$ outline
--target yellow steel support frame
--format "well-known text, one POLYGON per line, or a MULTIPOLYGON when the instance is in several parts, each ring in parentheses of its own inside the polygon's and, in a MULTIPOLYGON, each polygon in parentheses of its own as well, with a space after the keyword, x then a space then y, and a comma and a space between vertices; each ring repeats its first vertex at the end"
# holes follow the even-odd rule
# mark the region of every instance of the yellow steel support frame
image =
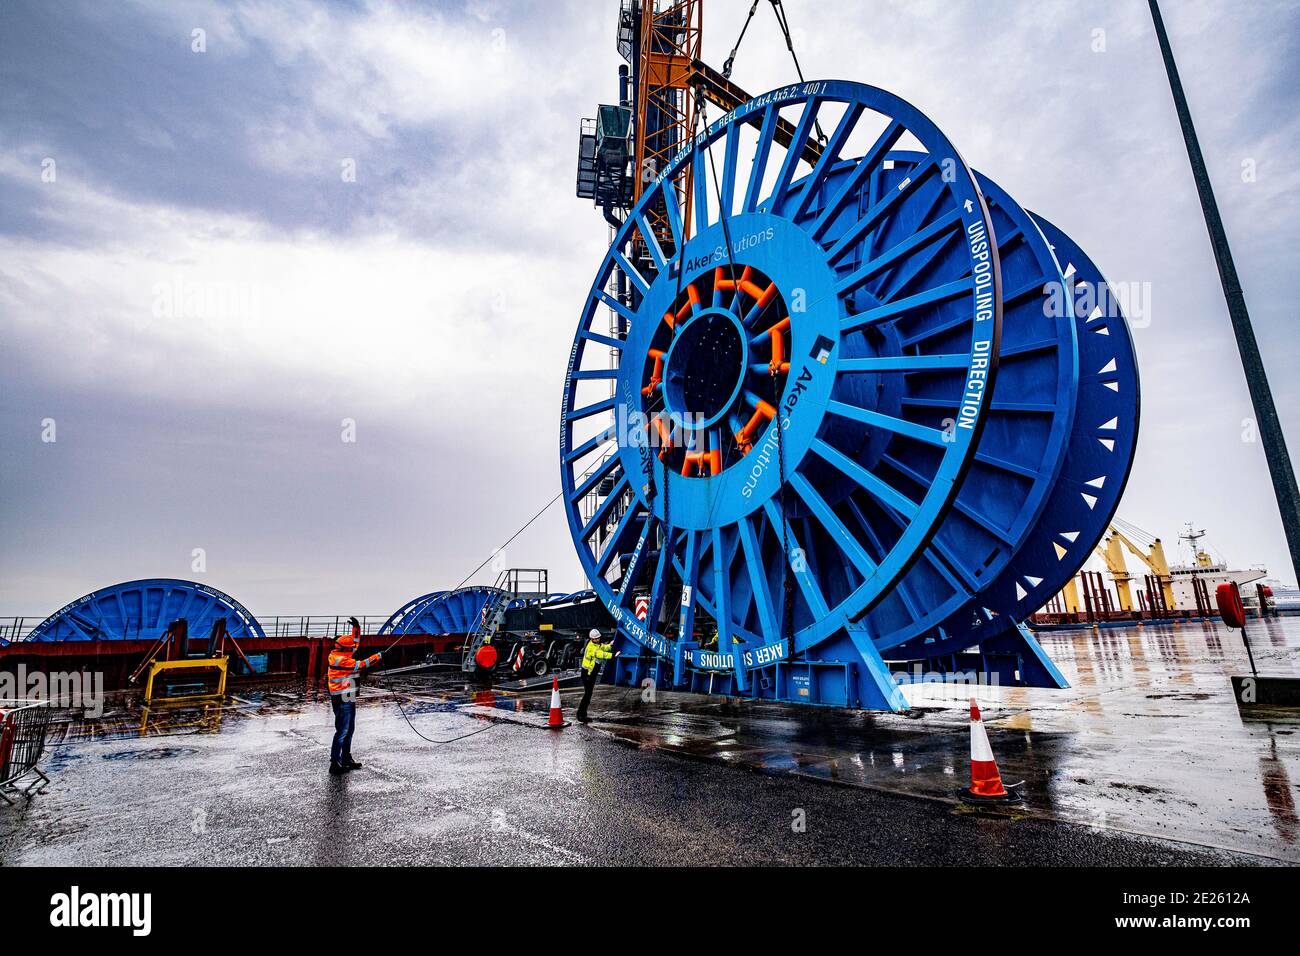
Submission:
MULTIPOLYGON (((167 708, 155 708, 148 706, 142 707, 139 736, 144 737, 149 736, 151 727, 158 731, 172 731, 188 728, 194 730, 216 731, 220 730, 224 708, 224 700, 205 698, 184 710, 187 715, 197 711, 198 715, 183 723, 174 722, 174 712, 167 708)), ((160 704, 170 703, 165 699, 160 704)), ((183 702, 187 699, 175 698, 183 702)))
POLYGON ((219 672, 218 688, 213 693, 170 698, 165 699, 169 701, 198 700, 224 697, 227 681, 228 657, 202 658, 163 661, 154 661, 150 663, 144 698, 145 703, 152 703, 154 679, 161 671, 174 670, 186 670, 215 669, 219 672))
POLYGON ((1111 575, 1122 611, 1133 611, 1133 598, 1131 588, 1132 575, 1128 572, 1120 541, 1112 535, 1108 537, 1096 549, 1103 559, 1111 575))
MULTIPOLYGON (((643 0, 639 60, 639 87, 637 92, 636 163, 634 174, 634 204, 679 150, 683 149, 693 133, 697 108, 692 66, 701 57, 702 17, 703 0, 643 0), (653 111, 663 118, 662 127, 652 131, 648 129, 647 118, 653 111)), ((688 163, 674 180, 685 238, 690 236, 693 202, 692 165, 688 163)), ((659 244, 666 252, 675 249, 665 211, 656 204, 647 214, 659 244)))

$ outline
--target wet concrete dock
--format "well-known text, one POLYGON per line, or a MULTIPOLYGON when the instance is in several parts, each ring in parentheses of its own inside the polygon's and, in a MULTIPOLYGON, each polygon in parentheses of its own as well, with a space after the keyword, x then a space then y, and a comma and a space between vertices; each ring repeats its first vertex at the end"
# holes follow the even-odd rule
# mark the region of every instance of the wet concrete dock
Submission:
MULTIPOLYGON (((1184 864, 1300 862, 1297 718, 1276 713, 1243 720, 1232 697, 1228 677, 1247 668, 1240 637, 1214 623, 1045 634, 1043 642, 1073 686, 1066 691, 981 688, 977 691, 1005 780, 1023 783, 1024 807, 1012 813, 974 812, 957 800, 968 774, 967 689, 927 685, 905 691, 916 709, 909 715, 850 713, 661 693, 648 703, 635 691, 599 689, 591 725, 550 732, 540 728, 550 695, 473 692, 452 676, 397 678, 366 686, 359 709, 356 754, 366 767, 340 779, 324 774, 331 728, 328 701, 293 688, 240 691, 223 705, 143 711, 131 700, 113 701, 102 719, 60 723, 52 732, 51 787, 23 809, 0 808, 0 864, 392 864, 605 863, 1184 864)), ((1300 673, 1300 618, 1249 624, 1261 673, 1300 673)), ((570 715, 578 693, 563 693, 570 715)))
MULTIPOLYGON (((1241 637, 1215 622, 1055 632, 1041 638, 1071 684, 1067 691, 982 687, 975 690, 1004 780, 1019 786, 1028 816, 1257 854, 1288 862, 1300 862, 1300 744, 1295 737, 1300 721, 1295 712, 1265 711, 1243 718, 1231 693, 1230 674, 1250 673, 1241 637)), ((925 684, 904 689, 915 710, 909 715, 801 711, 774 705, 735 705, 686 696, 643 708, 633 695, 622 695, 623 711, 610 714, 609 732, 631 742, 753 768, 956 803, 969 775, 968 687, 925 684)), ((1260 673, 1300 675, 1300 617, 1251 623, 1248 628, 1260 673)))

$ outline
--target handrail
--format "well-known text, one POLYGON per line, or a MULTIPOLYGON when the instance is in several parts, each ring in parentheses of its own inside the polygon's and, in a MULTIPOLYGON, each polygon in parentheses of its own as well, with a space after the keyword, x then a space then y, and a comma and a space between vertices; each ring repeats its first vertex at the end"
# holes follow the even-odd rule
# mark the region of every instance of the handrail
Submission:
MULTIPOLYGON (((296 614, 256 618, 267 637, 335 637, 347 631, 349 614, 296 614)), ((25 642, 30 634, 47 617, 26 615, 22 616, 0 616, 0 641, 11 645, 25 642)), ((358 616, 363 634, 375 634, 388 618, 387 614, 358 616)), ((141 635, 141 639, 148 639, 155 635, 141 635)), ((255 642, 257 638, 249 637, 245 639, 255 642)))

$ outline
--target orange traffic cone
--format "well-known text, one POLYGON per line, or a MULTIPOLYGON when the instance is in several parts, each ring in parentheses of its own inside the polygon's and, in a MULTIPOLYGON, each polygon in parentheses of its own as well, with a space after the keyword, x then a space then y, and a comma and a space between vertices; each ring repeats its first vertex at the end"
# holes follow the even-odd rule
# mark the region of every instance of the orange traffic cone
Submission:
POLYGON ((1004 788, 975 697, 970 698, 971 739, 971 786, 966 792, 966 797, 976 802, 1009 802, 1018 800, 1017 796, 1004 788))
POLYGON ((569 725, 563 718, 560 693, 558 685, 558 677, 553 677, 553 684, 548 725, 548 729, 560 729, 569 725))

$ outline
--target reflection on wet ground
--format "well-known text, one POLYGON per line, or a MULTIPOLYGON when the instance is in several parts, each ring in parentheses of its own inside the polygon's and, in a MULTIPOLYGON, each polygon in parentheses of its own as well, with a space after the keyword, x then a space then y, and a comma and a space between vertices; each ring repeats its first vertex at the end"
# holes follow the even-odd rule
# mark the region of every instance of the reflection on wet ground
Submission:
MULTIPOLYGON (((1300 862, 1300 825, 1296 805, 1300 771, 1296 716, 1276 711, 1242 719, 1232 696, 1229 677, 1248 668, 1240 636, 1212 623, 1046 633, 1040 638, 1072 686, 1066 691, 980 687, 976 691, 1004 780, 1020 786, 1028 816, 1300 862)), ((401 676, 366 685, 359 706, 360 737, 386 760, 367 769, 367 780, 439 791, 441 777, 426 778, 430 761, 496 792, 538 760, 541 747, 552 754, 544 785, 571 778, 586 761, 601 762, 593 748, 607 740, 801 781, 825 782, 923 797, 955 806, 969 775, 967 688, 929 684, 904 688, 914 710, 902 715, 828 710, 660 692, 649 702, 642 690, 599 688, 591 727, 548 736, 532 729, 545 721, 550 692, 519 693, 466 686, 458 675, 401 676), (502 726, 469 746, 429 748, 409 731, 450 738, 492 723, 502 726)), ((33 805, 31 822, 0 820, 0 834, 22 846, 24 824, 40 830, 40 859, 59 860, 61 833, 87 818, 112 827, 133 797, 129 774, 136 773, 153 788, 226 786, 223 774, 240 775, 239 800, 255 804, 263 796, 242 779, 257 768, 285 792, 265 805, 269 820, 284 815, 282 802, 310 799, 319 786, 319 761, 330 736, 328 701, 298 684, 239 688, 223 702, 143 708, 133 696, 112 696, 98 720, 65 714, 50 728, 48 768, 56 784, 33 805)), ((1249 635, 1262 674, 1300 674, 1300 618, 1249 623, 1249 635)), ((446 795, 453 817, 479 814, 446 795)), ((565 711, 571 716, 579 691, 564 690, 565 711)))
MULTIPOLYGON (((1284 710, 1242 718, 1232 694, 1229 675, 1249 672, 1241 636, 1214 622, 1055 632, 1040 635, 1044 646, 1072 685, 1067 691, 979 686, 975 690, 1005 782, 1018 785, 1029 814, 1300 862, 1300 825, 1295 804, 1300 775, 1299 717, 1284 710)), ((904 688, 913 712, 904 715, 805 710, 774 704, 729 702, 665 693, 651 706, 631 692, 608 692, 612 702, 598 727, 627 742, 750 767, 956 802, 969 777, 968 686, 928 684, 904 688)), ((1261 674, 1300 675, 1300 617, 1250 622, 1248 632, 1261 674)))

